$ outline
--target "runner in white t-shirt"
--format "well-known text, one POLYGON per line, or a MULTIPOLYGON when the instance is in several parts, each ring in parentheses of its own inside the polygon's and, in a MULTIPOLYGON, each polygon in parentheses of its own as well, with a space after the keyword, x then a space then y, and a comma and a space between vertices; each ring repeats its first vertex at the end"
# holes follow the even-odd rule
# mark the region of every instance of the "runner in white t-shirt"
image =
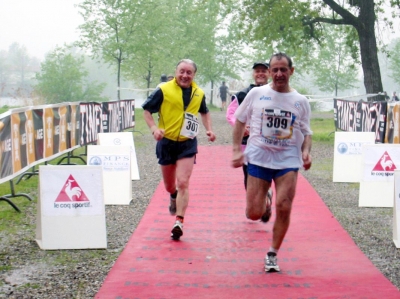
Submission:
POLYGON ((290 87, 289 80, 294 71, 291 58, 283 53, 278 53, 271 56, 269 72, 273 82, 264 86, 252 88, 235 113, 236 121, 233 136, 233 150, 232 167, 242 167, 245 158, 248 163, 248 176, 246 196, 246 217, 252 220, 259 220, 268 208, 265 198, 273 180, 274 181, 276 194, 276 219, 274 224, 272 244, 265 258, 265 271, 280 271, 276 256, 285 236, 289 226, 291 209, 296 189, 298 169, 303 166, 307 171, 311 166, 311 137, 310 120, 311 110, 307 98, 290 87), (241 152, 241 142, 245 129, 246 123, 250 123, 250 135, 245 152, 241 152))

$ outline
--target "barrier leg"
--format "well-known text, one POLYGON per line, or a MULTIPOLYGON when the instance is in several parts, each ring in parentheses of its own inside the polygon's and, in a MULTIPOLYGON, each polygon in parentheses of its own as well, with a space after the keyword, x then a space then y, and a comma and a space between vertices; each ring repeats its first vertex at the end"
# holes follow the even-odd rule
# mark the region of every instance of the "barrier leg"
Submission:
POLYGON ((10 200, 10 198, 21 197, 21 196, 26 198, 31 201, 32 201, 32 199, 28 194, 22 193, 17 193, 16 195, 15 190, 13 180, 9 180, 10 184, 11 194, 7 194, 0 197, 0 201, 1 200, 8 202, 16 211, 20 212, 20 211, 16 205, 10 200))
POLYGON ((14 208, 17 212, 21 212, 19 209, 12 201, 7 198, 2 196, 1 198, 0 196, 0 201, 5 201, 14 208))
POLYGON ((86 162, 82 157, 73 155, 73 151, 69 152, 68 152, 66 157, 64 157, 56 164, 59 165, 76 165, 76 164, 71 162, 71 158, 75 158, 80 159, 85 165, 86 163, 86 162), (66 159, 67 159, 67 163, 62 164, 62 162, 66 159))
POLYGON ((24 178, 22 177, 28 176, 24 179, 26 180, 30 179, 33 175, 38 175, 38 170, 35 169, 35 166, 32 167, 30 172, 26 172, 21 175, 16 182, 16 184, 20 184, 18 183, 24 178))

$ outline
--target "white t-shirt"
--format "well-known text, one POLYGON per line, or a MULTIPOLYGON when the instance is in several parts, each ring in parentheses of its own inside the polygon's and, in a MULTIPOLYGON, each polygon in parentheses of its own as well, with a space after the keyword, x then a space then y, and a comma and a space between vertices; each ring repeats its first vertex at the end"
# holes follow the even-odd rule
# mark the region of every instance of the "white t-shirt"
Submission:
POLYGON ((307 98, 296 91, 285 93, 276 92, 268 85, 253 88, 249 92, 242 103, 235 112, 236 119, 243 123, 250 123, 250 136, 244 153, 248 162, 252 164, 271 169, 300 168, 303 164, 301 150, 305 135, 312 135, 310 124, 311 109, 307 98))

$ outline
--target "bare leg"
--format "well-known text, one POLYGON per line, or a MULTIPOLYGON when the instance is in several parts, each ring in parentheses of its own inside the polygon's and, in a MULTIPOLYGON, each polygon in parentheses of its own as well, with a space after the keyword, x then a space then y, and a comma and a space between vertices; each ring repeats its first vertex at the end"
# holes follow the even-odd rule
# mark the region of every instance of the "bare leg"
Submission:
POLYGON ((176 191, 176 170, 177 166, 175 165, 169 165, 163 166, 162 164, 161 168, 164 184, 166 191, 172 194, 176 191))
POLYGON ((298 172, 290 171, 284 175, 274 180, 275 184, 276 194, 276 217, 275 222, 273 228, 273 236, 272 247, 277 250, 280 248, 287 231, 289 227, 290 221, 290 217, 292 206, 293 199, 294 199, 297 181, 298 172))
POLYGON ((190 158, 184 158, 177 161, 176 175, 177 187, 178 191, 177 202, 177 215, 184 217, 189 201, 189 181, 192 173, 194 162, 195 157, 190 158))
POLYGON ((266 198, 268 190, 272 184, 267 181, 248 175, 247 181, 246 204, 247 202, 246 209, 246 217, 252 220, 256 220, 260 219, 263 214, 265 213, 266 209, 266 198))

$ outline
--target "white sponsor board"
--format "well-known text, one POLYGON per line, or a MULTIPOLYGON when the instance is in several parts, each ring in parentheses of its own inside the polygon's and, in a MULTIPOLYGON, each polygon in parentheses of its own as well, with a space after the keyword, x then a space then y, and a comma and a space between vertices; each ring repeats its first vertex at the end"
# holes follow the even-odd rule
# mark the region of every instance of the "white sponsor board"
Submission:
POLYGON ((363 145, 363 171, 360 184, 359 201, 359 206, 364 207, 393 207, 394 185, 394 172, 396 169, 400 169, 400 144, 376 144, 374 145, 363 145))
POLYGON ((36 234, 36 241, 41 249, 49 250, 66 249, 74 249, 107 248, 107 241, 103 187, 102 170, 100 166, 94 166, 48 165, 43 165, 39 167, 39 193, 36 234))
POLYGON ((400 248, 400 170, 395 170, 394 179, 394 199, 393 220, 393 240, 395 244, 396 248, 400 248))
POLYGON ((97 144, 107 146, 130 146, 131 152, 131 180, 140 180, 139 172, 135 148, 133 134, 132 132, 117 132, 115 133, 98 133, 98 139, 97 144))
POLYGON ((333 173, 333 182, 360 182, 363 168, 362 147, 365 144, 375 144, 375 132, 335 132, 334 154, 333 173))
POLYGON ((104 201, 105 205, 129 205, 132 199, 131 160, 130 162, 131 152, 130 146, 112 146, 92 145, 88 145, 87 150, 87 165, 101 165, 103 170, 104 201))

